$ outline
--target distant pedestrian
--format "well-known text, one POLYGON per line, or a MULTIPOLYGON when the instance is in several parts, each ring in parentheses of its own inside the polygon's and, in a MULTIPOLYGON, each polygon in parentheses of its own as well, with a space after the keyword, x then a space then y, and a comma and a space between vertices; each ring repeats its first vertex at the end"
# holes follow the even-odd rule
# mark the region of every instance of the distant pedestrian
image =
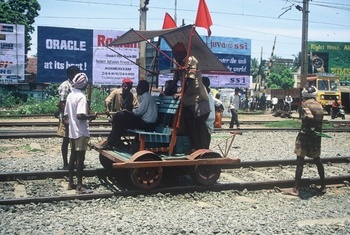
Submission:
POLYGON ((324 193, 326 192, 324 168, 320 158, 321 148, 321 138, 319 134, 322 132, 323 110, 322 106, 316 100, 317 93, 317 89, 313 86, 307 88, 302 91, 303 102, 302 103, 302 124, 300 132, 298 134, 295 144, 295 148, 294 152, 297 156, 297 165, 295 175, 295 184, 293 189, 284 191, 282 192, 285 194, 296 196, 300 195, 299 194, 300 187, 303 170, 304 160, 305 156, 312 158, 317 167, 318 173, 320 177, 321 185, 320 191, 324 193))
POLYGON ((240 101, 240 97, 239 93, 240 89, 239 88, 235 88, 234 92, 231 93, 229 97, 229 102, 228 111, 232 113, 231 114, 230 128, 233 128, 234 124, 236 124, 238 130, 239 128, 240 130, 240 124, 238 118, 238 113, 240 101))
POLYGON ((265 111, 266 109, 266 97, 264 92, 260 98, 259 103, 259 105, 261 110, 265 111))
POLYGON ((92 115, 88 113, 88 103, 84 92, 87 87, 88 83, 88 79, 85 73, 79 73, 72 79, 73 85, 73 90, 67 97, 65 112, 64 112, 66 120, 68 120, 69 126, 69 136, 71 147, 71 154, 69 164, 69 178, 68 189, 76 189, 77 193, 85 193, 92 192, 84 188, 82 183, 85 155, 88 145, 90 139, 89 126, 89 121, 96 119, 96 114, 92 115), (75 186, 73 182, 74 166, 76 162, 77 174, 77 185, 75 186))
POLYGON ((272 104, 271 109, 272 111, 276 111, 277 110, 278 98, 275 96, 274 96, 271 101, 271 106, 272 104))
POLYGON ((287 106, 287 111, 290 111, 292 106, 291 107, 293 100, 293 99, 291 95, 289 93, 285 98, 285 102, 287 106))
POLYGON ((77 66, 69 66, 71 67, 67 68, 66 73, 68 79, 59 85, 58 89, 58 93, 60 101, 59 102, 59 110, 60 110, 58 118, 59 118, 59 122, 58 126, 57 135, 63 137, 62 145, 61 146, 61 150, 63 161, 63 170, 68 170, 68 147, 69 143, 68 130, 68 124, 63 123, 63 116, 65 108, 67 96, 72 90, 72 80, 75 76, 77 74, 81 71, 80 70, 77 66))
POLYGON ((215 114, 215 118, 214 127, 217 128, 222 128, 222 115, 224 111, 225 110, 222 102, 220 98, 222 98, 221 97, 220 93, 217 93, 214 98, 215 114))

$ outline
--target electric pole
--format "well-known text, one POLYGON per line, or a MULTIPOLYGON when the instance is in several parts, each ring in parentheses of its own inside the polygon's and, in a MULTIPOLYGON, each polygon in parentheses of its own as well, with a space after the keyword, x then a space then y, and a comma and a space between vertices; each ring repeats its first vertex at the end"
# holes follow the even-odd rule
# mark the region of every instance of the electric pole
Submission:
MULTIPOLYGON (((141 41, 139 45, 140 46, 139 51, 140 49, 139 60, 139 66, 140 64, 141 68, 139 70, 139 80, 143 80, 146 79, 146 75, 144 70, 142 69, 141 69, 146 67, 146 42, 141 41)), ((147 11, 148 11, 147 5, 149 4, 149 0, 140 0, 140 15, 139 30, 146 30, 147 11)))
POLYGON ((303 4, 302 13, 303 13, 302 18, 302 42, 301 55, 302 53, 301 62, 301 72, 300 87, 306 87, 307 83, 308 63, 308 24, 309 4, 309 0, 303 0, 303 4))

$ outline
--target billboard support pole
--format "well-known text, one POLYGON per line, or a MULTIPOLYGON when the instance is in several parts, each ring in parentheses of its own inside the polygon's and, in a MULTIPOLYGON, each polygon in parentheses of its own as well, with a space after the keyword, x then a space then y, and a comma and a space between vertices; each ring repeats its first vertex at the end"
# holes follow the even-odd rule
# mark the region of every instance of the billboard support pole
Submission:
POLYGON ((303 12, 302 19, 302 45, 301 52, 302 56, 301 61, 301 72, 300 87, 306 87, 307 76, 308 70, 308 24, 309 4, 309 0, 303 0, 303 5, 302 14, 303 12))

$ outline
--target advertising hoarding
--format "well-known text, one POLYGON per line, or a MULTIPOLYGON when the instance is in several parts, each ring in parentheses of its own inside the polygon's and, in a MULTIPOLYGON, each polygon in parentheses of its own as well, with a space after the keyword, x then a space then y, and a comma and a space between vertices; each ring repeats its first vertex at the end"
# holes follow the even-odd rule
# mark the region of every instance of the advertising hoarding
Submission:
POLYGON ((313 41, 308 42, 309 59, 308 74, 317 73, 331 73, 337 76, 342 80, 350 80, 350 42, 331 42, 313 41))
MULTIPOLYGON (((205 42, 208 47, 228 70, 233 74, 203 74, 203 76, 208 76, 211 82, 211 87, 231 88, 238 87, 244 88, 249 88, 251 83, 250 71, 251 59, 251 40, 243 38, 224 37, 212 36, 209 37, 205 36, 201 36, 202 40, 205 42)), ((172 64, 164 55, 160 55, 159 62, 160 70, 167 70, 171 68, 172 64)), ((171 49, 166 43, 162 41, 161 44, 160 49, 166 53, 171 58, 171 49)), ((165 81, 165 78, 168 79, 171 77, 169 74, 162 75, 159 80, 159 85, 163 85, 165 81)))
POLYGON ((24 81, 25 61, 25 36, 24 25, 8 24, 0 23, 0 84, 16 84, 24 81))
POLYGON ((135 62, 139 55, 138 44, 132 45, 128 45, 110 50, 105 46, 125 32, 120 31, 79 29, 52 27, 44 27, 38 26, 38 56, 37 69, 38 73, 37 82, 60 83, 67 79, 66 74, 66 70, 69 66, 74 65, 78 66, 92 81, 93 85, 121 85, 122 81, 125 77, 130 77, 137 85, 138 77, 138 67, 130 62, 130 60, 135 62), (127 56, 128 60, 117 54, 116 51, 123 55, 127 56))

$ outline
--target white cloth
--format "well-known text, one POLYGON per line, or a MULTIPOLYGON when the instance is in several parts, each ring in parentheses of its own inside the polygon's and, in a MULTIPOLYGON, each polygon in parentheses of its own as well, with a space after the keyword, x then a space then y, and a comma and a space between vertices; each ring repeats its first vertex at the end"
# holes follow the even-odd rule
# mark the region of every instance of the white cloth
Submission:
POLYGON ((146 122, 147 123, 155 123, 157 120, 157 116, 158 112, 156 103, 150 93, 146 92, 141 96, 140 97, 139 106, 133 109, 133 111, 134 115, 139 116, 141 116, 142 120, 146 122))
POLYGON ((88 82, 88 79, 85 73, 78 73, 78 75, 77 73, 73 79, 72 78, 73 86, 74 88, 81 89, 87 86, 88 82))
POLYGON ((277 97, 273 97, 271 101, 273 105, 274 105, 278 103, 278 98, 277 97))
POLYGON ((206 124, 209 134, 212 134, 214 130, 215 113, 215 108, 214 99, 211 93, 207 94, 209 95, 209 103, 211 111, 209 114, 209 115, 206 121, 206 124))
POLYGON ((83 114, 87 115, 87 100, 82 90, 77 89, 73 89, 73 90, 67 97, 66 105, 64 114, 68 116, 69 126, 69 138, 74 139, 76 139, 83 136, 88 137, 90 137, 88 122, 88 120, 81 120, 77 119, 77 114, 83 114))
POLYGON ((239 110, 240 97, 237 93, 237 95, 233 92, 232 92, 229 97, 229 102, 230 102, 228 107, 231 111, 231 109, 239 110))
POLYGON ((289 104, 293 102, 293 98, 289 95, 288 94, 285 98, 285 102, 289 103, 289 104))
POLYGON ((214 102, 215 107, 221 107, 219 106, 223 104, 221 100, 214 97, 212 97, 214 102))

